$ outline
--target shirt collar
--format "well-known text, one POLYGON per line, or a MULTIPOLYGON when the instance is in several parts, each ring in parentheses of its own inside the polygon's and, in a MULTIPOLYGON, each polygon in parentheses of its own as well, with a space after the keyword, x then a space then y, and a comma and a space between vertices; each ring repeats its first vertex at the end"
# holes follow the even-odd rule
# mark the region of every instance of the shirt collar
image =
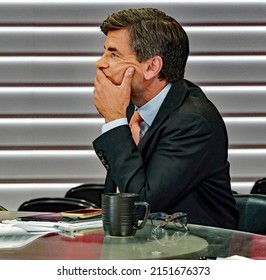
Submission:
POLYGON ((166 96, 172 85, 171 83, 170 83, 166 85, 161 92, 148 102, 142 106, 138 108, 139 107, 135 107, 136 111, 137 109, 139 113, 144 121, 145 121, 150 127, 161 106, 166 96))

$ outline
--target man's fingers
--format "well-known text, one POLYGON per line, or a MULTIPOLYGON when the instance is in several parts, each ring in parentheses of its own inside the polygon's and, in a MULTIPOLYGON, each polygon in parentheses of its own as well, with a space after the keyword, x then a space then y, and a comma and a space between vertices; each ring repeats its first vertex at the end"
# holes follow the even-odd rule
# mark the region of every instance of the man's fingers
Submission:
POLYGON ((96 74, 94 81, 94 83, 95 87, 99 88, 103 86, 104 87, 109 87, 113 84, 112 83, 105 75, 101 70, 97 69, 96 74))
POLYGON ((94 87, 100 90, 104 87, 110 89, 115 87, 119 90, 117 91, 128 91, 131 87, 131 83, 135 70, 133 67, 130 67, 125 71, 124 76, 122 82, 120 86, 118 86, 112 83, 104 74, 101 70, 97 69, 96 74, 96 76, 94 80, 94 87))

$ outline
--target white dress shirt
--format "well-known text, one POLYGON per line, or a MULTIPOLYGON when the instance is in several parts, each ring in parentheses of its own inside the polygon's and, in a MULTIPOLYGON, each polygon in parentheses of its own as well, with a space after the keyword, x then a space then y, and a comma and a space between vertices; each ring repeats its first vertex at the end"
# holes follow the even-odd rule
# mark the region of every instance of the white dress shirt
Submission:
MULTIPOLYGON (((141 133, 140 137, 142 138, 151 125, 161 106, 167 94, 170 89, 172 84, 168 83, 161 92, 148 102, 142 106, 138 108, 139 107, 135 107, 135 110, 139 110, 138 111, 143 121, 141 121, 140 126, 141 133)), ((128 125, 128 123, 127 118, 121 118, 116 120, 115 120, 103 125, 102 128, 102 133, 104 133, 112 129, 121 125, 128 125)))

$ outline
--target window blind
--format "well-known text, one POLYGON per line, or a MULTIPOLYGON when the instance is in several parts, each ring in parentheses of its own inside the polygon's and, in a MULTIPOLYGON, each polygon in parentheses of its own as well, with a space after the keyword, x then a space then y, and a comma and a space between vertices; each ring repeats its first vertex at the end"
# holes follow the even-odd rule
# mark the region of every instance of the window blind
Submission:
POLYGON ((152 7, 159 8, 175 18, 183 25, 190 39, 191 53, 188 62, 185 77, 201 86, 207 95, 217 106, 224 118, 229 134, 229 159, 231 166, 232 188, 238 192, 248 193, 256 180, 261 177, 265 177, 266 157, 266 115, 265 111, 266 97, 266 20, 266 1, 126 1, 55 1, 11 1, 0 1, 0 204, 11 210, 16 210, 23 201, 33 197, 46 196, 63 196, 70 187, 89 182, 103 183, 105 176, 105 171, 92 149, 92 142, 100 133, 103 121, 95 109, 93 103, 93 79, 95 71, 94 64, 101 54, 103 49, 104 36, 99 29, 99 24, 112 12, 132 7, 152 7))

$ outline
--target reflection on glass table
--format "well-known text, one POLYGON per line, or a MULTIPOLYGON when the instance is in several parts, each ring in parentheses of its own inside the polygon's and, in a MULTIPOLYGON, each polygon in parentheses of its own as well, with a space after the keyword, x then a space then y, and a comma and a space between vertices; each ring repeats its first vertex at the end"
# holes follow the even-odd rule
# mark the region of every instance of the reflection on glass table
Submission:
POLYGON ((203 238, 191 234, 187 231, 181 231, 174 227, 158 228, 154 233, 153 226, 148 224, 133 237, 124 238, 104 236, 101 259, 172 259, 181 257, 184 258, 197 258, 204 249, 208 246, 208 242, 203 238))

